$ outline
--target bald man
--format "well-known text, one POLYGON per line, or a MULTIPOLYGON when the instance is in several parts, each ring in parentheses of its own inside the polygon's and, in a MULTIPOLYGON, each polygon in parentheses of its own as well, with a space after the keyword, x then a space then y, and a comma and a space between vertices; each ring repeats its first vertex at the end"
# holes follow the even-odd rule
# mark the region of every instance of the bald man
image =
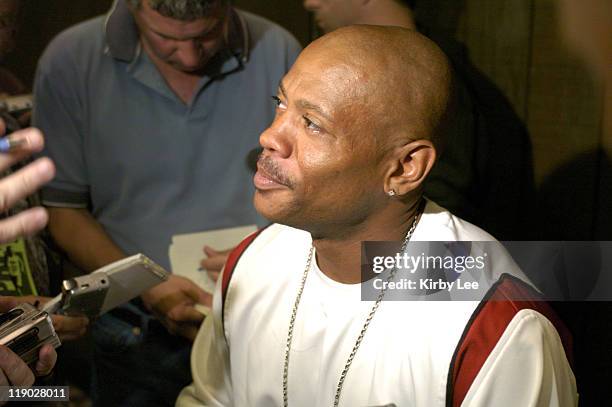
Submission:
MULTIPOLYGON (((534 187, 530 140, 525 127, 514 111, 507 99, 491 81, 471 63, 464 47, 453 38, 444 36, 417 20, 415 13, 416 0, 304 0, 304 7, 313 13, 316 22, 323 32, 330 32, 338 28, 353 24, 364 24, 402 27, 418 31, 433 40, 446 54, 453 69, 454 79, 453 90, 455 101, 453 119, 448 125, 448 135, 443 149, 439 149, 438 159, 424 186, 425 195, 462 217, 484 228, 500 240, 527 240, 533 231, 525 224, 526 216, 532 208, 534 187)), ((459 6, 446 2, 444 15, 453 14, 459 6)), ((424 1, 423 10, 435 8, 431 2, 424 1)), ((395 86, 405 86, 400 82, 395 86)))
MULTIPOLYGON (((247 238, 229 257, 213 300, 213 311, 198 334, 192 353, 193 384, 184 389, 177 402, 178 406, 383 406, 568 406, 577 404, 575 383, 557 326, 562 329, 544 302, 514 301, 512 293, 532 291, 513 262, 502 253, 488 272, 487 298, 507 298, 502 301, 383 301, 392 288, 381 288, 374 301, 361 301, 362 286, 371 283, 360 274, 362 241, 403 241, 402 250, 408 250, 407 241, 493 241, 490 235, 422 197, 422 186, 436 159, 436 143, 442 135, 449 97, 450 69, 440 49, 416 32, 396 27, 350 26, 324 36, 305 49, 278 87, 276 120, 259 138, 264 149, 254 179, 256 209, 275 224, 247 238)), ((396 273, 390 270, 386 282, 392 282, 396 273)))

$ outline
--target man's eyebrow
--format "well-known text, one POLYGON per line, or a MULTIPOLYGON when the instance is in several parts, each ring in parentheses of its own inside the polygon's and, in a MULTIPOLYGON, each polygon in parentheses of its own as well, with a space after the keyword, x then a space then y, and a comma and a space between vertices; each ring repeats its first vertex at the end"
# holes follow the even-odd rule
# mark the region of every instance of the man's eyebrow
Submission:
MULTIPOLYGON (((313 103, 306 100, 301 99, 295 102, 302 109, 315 111, 328 121, 332 122, 330 115, 323 109, 319 106, 313 103)), ((285 99, 288 99, 286 91, 281 80, 278 86, 280 92, 285 99)))
POLYGON ((168 35, 162 32, 160 32, 152 28, 150 30, 159 36, 166 39, 178 41, 185 41, 185 40, 197 38, 198 37, 186 38, 181 38, 168 35))
POLYGON ((303 109, 310 110, 314 111, 320 115, 326 120, 330 122, 332 122, 332 120, 328 113, 322 108, 320 106, 306 100, 301 99, 297 101, 296 100, 296 104, 303 109))
POLYGON ((287 98, 286 90, 285 89, 282 82, 282 78, 279 82, 278 86, 278 90, 279 88, 281 94, 286 98, 287 98))

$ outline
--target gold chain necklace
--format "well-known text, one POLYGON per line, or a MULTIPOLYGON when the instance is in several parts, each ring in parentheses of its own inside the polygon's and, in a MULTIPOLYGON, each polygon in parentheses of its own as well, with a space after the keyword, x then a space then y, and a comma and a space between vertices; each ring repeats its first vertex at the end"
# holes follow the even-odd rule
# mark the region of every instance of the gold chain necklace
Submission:
MULTIPOLYGON (((284 407, 288 407, 288 383, 289 363, 291 346, 296 317, 300 302, 314 254, 314 247, 311 246, 299 289, 293 306, 286 342, 283 376, 283 403, 284 407)), ((346 362, 338 383, 333 406, 338 407, 343 386, 346 377, 349 369, 365 335, 370 323, 374 316, 385 294, 388 284, 384 284, 374 304, 367 317, 360 333, 346 362)), ((416 227, 424 206, 422 201, 418 207, 412 224, 405 237, 400 250, 400 254, 404 252, 411 237, 416 227)), ((390 272, 386 282, 392 281, 397 271, 397 267, 390 272)))

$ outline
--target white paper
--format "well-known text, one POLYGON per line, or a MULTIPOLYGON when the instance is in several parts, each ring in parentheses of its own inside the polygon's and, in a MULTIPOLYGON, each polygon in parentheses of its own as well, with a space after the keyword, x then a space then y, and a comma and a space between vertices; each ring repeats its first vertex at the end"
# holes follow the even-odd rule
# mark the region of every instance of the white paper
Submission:
POLYGON ((190 279, 200 286, 205 291, 211 293, 214 291, 215 283, 204 269, 200 271, 200 263, 206 256, 202 249, 206 244, 216 250, 224 250, 235 247, 238 244, 247 236, 257 230, 256 225, 245 226, 186 234, 174 235, 172 238, 172 243, 169 248, 169 256, 171 267, 173 273, 190 279))

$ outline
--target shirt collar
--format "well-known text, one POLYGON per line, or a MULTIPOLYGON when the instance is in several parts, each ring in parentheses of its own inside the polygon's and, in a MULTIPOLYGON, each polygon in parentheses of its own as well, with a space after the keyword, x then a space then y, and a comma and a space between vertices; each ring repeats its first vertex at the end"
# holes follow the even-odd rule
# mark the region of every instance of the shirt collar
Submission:
MULTIPOLYGON (((136 24, 125 0, 115 0, 108 14, 104 25, 106 44, 106 51, 110 53, 114 58, 126 62, 132 62, 138 54, 140 48, 139 43, 139 34, 136 24)), ((227 48, 231 54, 237 57, 242 64, 248 62, 250 47, 250 41, 247 23, 242 15, 241 16, 233 7, 230 11, 230 21, 229 28, 226 40, 227 48)))

